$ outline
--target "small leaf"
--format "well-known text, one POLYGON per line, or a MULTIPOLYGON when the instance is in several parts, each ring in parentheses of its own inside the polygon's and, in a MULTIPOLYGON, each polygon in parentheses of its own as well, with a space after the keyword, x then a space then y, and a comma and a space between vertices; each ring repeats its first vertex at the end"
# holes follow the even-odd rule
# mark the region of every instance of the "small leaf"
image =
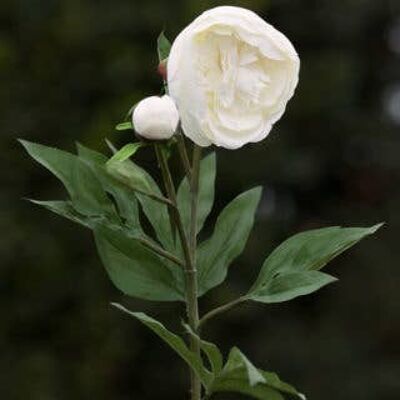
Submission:
POLYGON ((134 130, 132 122, 128 121, 127 122, 123 122, 116 125, 115 130, 119 131, 134 130))
POLYGON ((158 38, 157 43, 159 61, 161 62, 168 58, 171 48, 171 44, 170 42, 162 31, 158 38))
POLYGON ((238 392, 262 400, 284 400, 284 395, 288 394, 296 398, 304 400, 305 397, 290 385, 284 382, 274 373, 264 371, 256 368, 239 349, 233 348, 230 353, 227 361, 223 369, 219 375, 215 377, 209 389, 210 394, 217 392, 238 392))
POLYGON ((225 208, 218 217, 212 236, 200 245, 198 253, 199 287, 199 296, 204 295, 207 291, 223 282, 227 274, 228 267, 237 256, 243 251, 254 222, 255 212, 261 196, 261 188, 257 187, 246 192, 238 196, 229 204, 225 208))
MULTIPOLYGON (((211 153, 211 154, 202 159, 200 164, 199 179, 198 203, 197 212, 197 234, 201 229, 205 221, 211 210, 214 202, 215 183, 216 173, 216 157, 215 153, 211 153)), ((191 198, 189 182, 186 176, 180 184, 177 195, 177 202, 179 210, 181 214, 184 225, 189 233, 191 214, 190 200, 191 198)))
POLYGON ((108 215, 109 216, 115 215, 115 211, 112 203, 106 194, 97 178, 89 167, 81 160, 76 156, 70 153, 50 147, 22 140, 20 141, 30 155, 62 181, 71 197, 75 209, 83 215, 92 216, 108 215))
POLYGON ((207 387, 211 378, 211 374, 203 367, 201 358, 199 357, 193 352, 189 350, 182 338, 166 329, 165 326, 158 321, 141 312, 133 312, 116 303, 112 303, 113 306, 137 319, 150 329, 173 349, 189 366, 197 375, 202 382, 203 386, 207 387))
POLYGON ((178 282, 176 277, 177 272, 182 277, 182 270, 175 266, 171 266, 163 259, 141 244, 138 241, 121 231, 117 231, 101 225, 94 229, 97 249, 110 278, 116 287, 124 293, 131 296, 144 299, 158 301, 171 301, 184 300, 183 287, 183 277, 178 282))
POLYGON ((116 162, 122 162, 126 160, 136 153, 137 152, 139 148, 144 146, 144 143, 140 142, 136 142, 138 143, 131 143, 127 144, 124 146, 108 160, 107 164, 109 165, 116 162))
POLYGON ((351 228, 331 227, 304 232, 291 237, 274 250, 264 263, 256 281, 246 297, 253 300, 267 303, 290 300, 298 296, 311 293, 332 282, 336 279, 326 274, 318 273, 319 269, 323 268, 328 262, 367 236, 375 233, 381 224, 368 228, 351 228))

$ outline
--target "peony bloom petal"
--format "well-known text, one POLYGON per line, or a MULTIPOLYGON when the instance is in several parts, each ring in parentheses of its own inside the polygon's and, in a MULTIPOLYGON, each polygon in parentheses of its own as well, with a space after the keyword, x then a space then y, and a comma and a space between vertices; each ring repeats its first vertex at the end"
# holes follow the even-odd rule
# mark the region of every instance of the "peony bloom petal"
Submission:
POLYGON ((204 12, 179 34, 172 46, 167 66, 168 74, 169 93, 176 102, 185 134, 200 146, 216 145, 231 149, 238 148, 248 143, 262 140, 267 136, 275 122, 283 115, 288 101, 293 95, 298 82, 300 60, 291 42, 282 34, 252 11, 237 7, 221 6, 204 12))

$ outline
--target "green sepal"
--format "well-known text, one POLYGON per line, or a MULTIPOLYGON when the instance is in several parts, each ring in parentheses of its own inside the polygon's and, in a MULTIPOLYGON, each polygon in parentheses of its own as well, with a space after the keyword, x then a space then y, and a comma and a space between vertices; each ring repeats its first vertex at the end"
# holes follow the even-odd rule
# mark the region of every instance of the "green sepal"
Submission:
POLYGON ((135 154, 139 149, 145 145, 143 142, 138 142, 134 143, 129 143, 124 146, 119 150, 107 161, 107 165, 110 165, 117 162, 122 162, 126 160, 135 154))
POLYGON ((120 123, 115 126, 115 130, 120 131, 133 130, 134 128, 132 122, 128 121, 120 123))
POLYGON ((158 37, 157 42, 157 46, 159 62, 161 62, 167 59, 169 55, 171 48, 171 44, 170 42, 165 35, 164 31, 162 31, 158 37))

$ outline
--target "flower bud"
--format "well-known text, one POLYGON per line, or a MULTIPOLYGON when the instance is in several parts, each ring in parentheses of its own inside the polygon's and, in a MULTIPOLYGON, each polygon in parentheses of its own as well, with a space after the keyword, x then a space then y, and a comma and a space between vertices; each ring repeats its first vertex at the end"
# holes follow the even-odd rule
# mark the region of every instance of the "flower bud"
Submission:
POLYGON ((171 97, 165 95, 161 97, 154 96, 146 98, 137 104, 132 116, 132 120, 135 131, 141 136, 150 140, 166 140, 172 137, 176 130, 179 122, 179 114, 175 104, 171 97))

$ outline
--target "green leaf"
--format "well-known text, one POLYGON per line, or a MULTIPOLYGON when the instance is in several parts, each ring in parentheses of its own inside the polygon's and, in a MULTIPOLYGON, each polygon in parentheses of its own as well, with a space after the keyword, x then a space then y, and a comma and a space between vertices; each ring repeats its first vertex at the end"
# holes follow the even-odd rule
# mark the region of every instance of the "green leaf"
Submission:
POLYGON ((38 162, 46 168, 62 181, 71 197, 74 208, 82 214, 90 216, 95 215, 104 215, 113 216, 115 212, 112 202, 110 201, 97 178, 90 168, 81 160, 76 156, 70 153, 50 147, 21 140, 20 141, 30 155, 38 162))
POLYGON ((231 203, 227 205, 218 218, 212 236, 206 241, 201 244, 198 251, 199 291, 199 296, 204 295, 207 291, 223 282, 227 275, 227 271, 228 267, 237 256, 243 251, 254 222, 255 212, 261 196, 261 187, 256 187, 236 197, 231 203))
POLYGON ((139 148, 144 146, 144 143, 140 142, 135 142, 137 143, 131 143, 127 144, 124 146, 116 153, 109 159, 107 163, 110 165, 113 163, 118 162, 122 162, 126 160, 136 153, 137 152, 139 148))
MULTIPOLYGON (((199 185, 197 215, 197 234, 201 229, 205 221, 211 210, 214 202, 215 183, 216 171, 216 157, 215 153, 211 153, 211 154, 202 159, 200 164, 199 179, 199 185)), ((180 184, 177 194, 177 204, 182 217, 183 222, 187 232, 189 232, 191 215, 191 201, 190 186, 187 177, 185 177, 180 184)))
POLYGON ((124 220, 128 228, 134 233, 141 233, 142 231, 140 224, 139 217, 138 203, 133 191, 114 178, 110 176, 106 169, 107 156, 86 147, 78 143, 77 146, 79 156, 92 170, 101 183, 104 190, 112 195, 116 202, 120 217, 124 220))
POLYGON ((284 400, 284 395, 287 394, 299 399, 305 399, 304 395, 300 393, 292 386, 284 382, 274 373, 264 371, 256 368, 239 349, 233 348, 229 355, 228 360, 220 374, 214 380, 210 386, 209 391, 210 394, 217 392, 237 392, 262 400, 284 400))
POLYGON ((157 43, 158 55, 160 63, 161 62, 168 58, 171 48, 171 44, 170 42, 165 35, 162 31, 158 38, 157 43))
POLYGON ((179 336, 169 331, 163 324, 141 312, 132 312, 121 305, 116 303, 112 303, 113 306, 137 319, 150 329, 173 349, 189 366, 197 375, 202 382, 203 386, 207 387, 211 378, 211 374, 203 367, 201 358, 199 357, 187 347, 183 339, 179 336))
POLYGON ((272 279, 264 286, 250 295, 248 298, 255 301, 266 303, 276 303, 291 300, 299 296, 310 294, 331 283, 338 280, 334 277, 318 271, 308 271, 306 272, 300 272, 286 273, 279 275, 272 279))
POLYGON ((116 287, 124 293, 131 296, 156 301, 171 301, 184 300, 183 287, 183 276, 180 283, 176 280, 177 273, 182 275, 182 270, 175 266, 172 266, 163 259, 144 246, 138 241, 122 232, 100 225, 94 229, 96 243, 99 254, 110 278, 116 287), (175 271, 171 270, 175 267, 175 271))
POLYGON ((367 236, 375 233, 381 224, 368 228, 351 228, 331 227, 304 232, 291 237, 274 250, 264 263, 256 281, 246 297, 252 300, 268 303, 290 300, 298 296, 311 293, 332 282, 336 279, 326 274, 318 273, 328 262, 367 236))
POLYGON ((80 224, 86 227, 91 228, 93 224, 99 222, 92 218, 79 214, 74 208, 71 201, 38 201, 40 200, 26 199, 29 201, 37 205, 39 205, 56 214, 66 218, 72 221, 80 224))
POLYGON ((182 323, 187 332, 198 341, 201 349, 207 357, 211 366, 214 377, 221 372, 223 365, 223 357, 220 351, 216 345, 210 342, 206 341, 202 339, 196 334, 195 334, 188 324, 182 323))
POLYGON ((127 122, 123 122, 116 125, 115 130, 119 131, 134 130, 132 122, 128 121, 127 122))

